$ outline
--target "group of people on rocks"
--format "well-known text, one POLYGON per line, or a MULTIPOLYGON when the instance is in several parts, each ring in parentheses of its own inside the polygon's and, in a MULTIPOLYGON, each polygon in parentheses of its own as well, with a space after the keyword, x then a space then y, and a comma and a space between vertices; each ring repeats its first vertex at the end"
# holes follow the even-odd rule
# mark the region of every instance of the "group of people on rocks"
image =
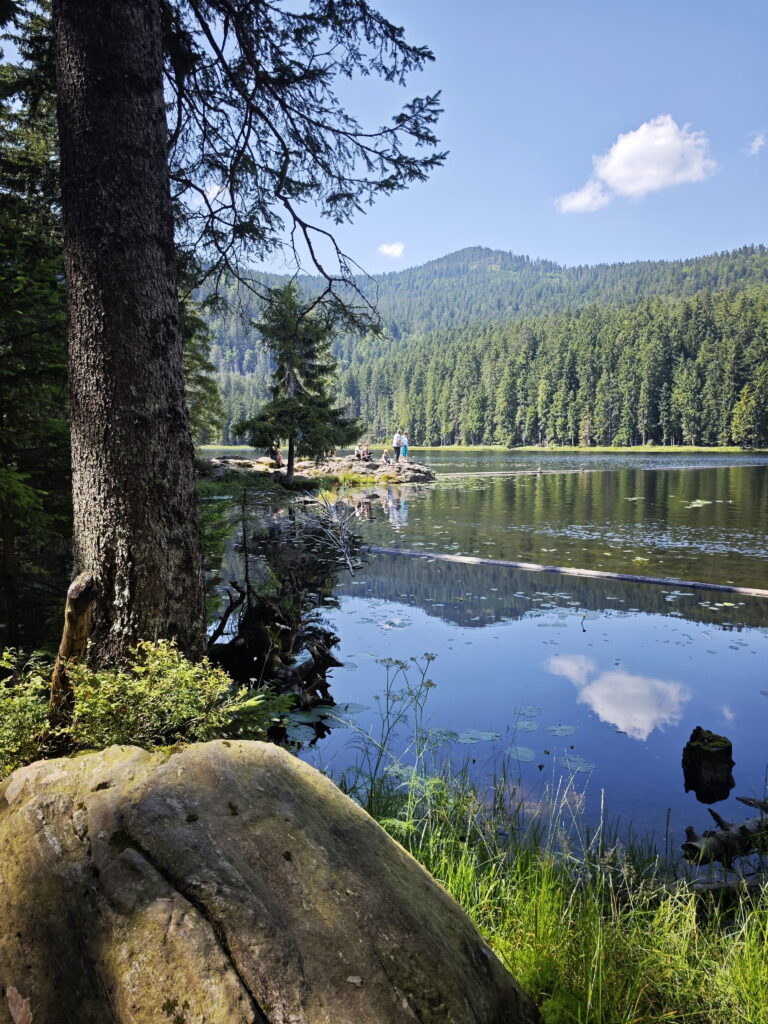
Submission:
MULTIPOLYGON (((394 455, 394 462, 397 463, 401 460, 407 461, 408 449, 408 434, 398 428, 395 433, 393 439, 392 447, 394 455)), ((370 449, 368 441, 364 443, 360 442, 355 446, 354 453, 355 460, 370 461, 370 449)), ((390 464, 393 460, 386 448, 382 453, 381 462, 385 464, 390 464)))

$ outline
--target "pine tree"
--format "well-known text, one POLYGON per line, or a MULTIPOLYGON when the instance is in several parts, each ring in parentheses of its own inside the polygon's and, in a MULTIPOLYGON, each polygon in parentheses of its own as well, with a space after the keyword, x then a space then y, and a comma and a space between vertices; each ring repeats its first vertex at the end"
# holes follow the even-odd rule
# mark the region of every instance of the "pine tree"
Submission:
POLYGON ((251 445, 272 447, 287 439, 286 485, 293 483, 296 456, 319 458, 338 445, 348 444, 358 436, 361 424, 336 406, 330 388, 335 376, 335 363, 330 354, 331 340, 337 328, 337 316, 334 307, 302 304, 297 284, 291 283, 281 289, 274 291, 261 319, 256 325, 274 360, 275 366, 272 376, 271 399, 256 416, 239 424, 235 429, 236 434, 246 434, 251 445))

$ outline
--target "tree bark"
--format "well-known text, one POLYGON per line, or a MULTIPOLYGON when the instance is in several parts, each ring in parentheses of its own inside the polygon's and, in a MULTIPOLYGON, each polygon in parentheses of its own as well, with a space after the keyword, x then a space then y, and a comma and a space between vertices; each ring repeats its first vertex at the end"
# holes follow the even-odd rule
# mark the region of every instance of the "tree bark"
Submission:
POLYGON ((161 0, 54 0, 61 185, 69 311, 69 340, 75 557, 78 570, 93 572, 99 591, 91 629, 93 660, 98 664, 120 662, 139 639, 175 638, 184 652, 194 656, 203 646, 202 562, 195 507, 193 450, 185 401, 162 76, 161 0))

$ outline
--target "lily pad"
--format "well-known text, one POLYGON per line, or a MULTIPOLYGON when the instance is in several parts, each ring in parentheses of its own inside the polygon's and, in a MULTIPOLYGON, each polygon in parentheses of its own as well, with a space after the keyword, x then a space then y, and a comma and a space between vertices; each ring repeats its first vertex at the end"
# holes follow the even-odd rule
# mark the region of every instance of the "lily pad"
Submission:
POLYGON ((560 724, 547 726, 544 729, 553 735, 562 737, 571 735, 578 730, 578 726, 560 724))
POLYGON ((513 759, 519 762, 529 762, 533 760, 535 756, 535 751, 531 748, 519 745, 513 745, 507 749, 508 755, 513 759))
POLYGON ((300 743, 310 742, 317 737, 315 730, 312 726, 301 724, 289 724, 286 728, 286 733, 289 740, 293 742, 300 743))
POLYGON ((337 704, 331 709, 334 714, 357 714, 369 710, 369 706, 357 703, 350 703, 337 704))
POLYGON ((515 726, 516 731, 528 731, 530 732, 539 730, 539 724, 529 719, 520 719, 515 726))
POLYGON ((456 741, 463 744, 482 742, 489 742, 499 739, 500 733, 489 731, 469 730, 456 735, 456 741))
POLYGON ((337 710, 336 707, 322 706, 297 711, 293 711, 288 714, 289 725, 305 725, 317 722, 326 717, 331 713, 337 710))
POLYGON ((579 755, 567 752, 559 758, 559 763, 570 772, 575 773, 589 773, 595 770, 597 766, 593 763, 587 761, 579 755))
POLYGON ((525 705, 523 706, 519 706, 514 709, 514 713, 518 716, 524 718, 530 718, 535 717, 541 713, 542 707, 535 705, 525 705))

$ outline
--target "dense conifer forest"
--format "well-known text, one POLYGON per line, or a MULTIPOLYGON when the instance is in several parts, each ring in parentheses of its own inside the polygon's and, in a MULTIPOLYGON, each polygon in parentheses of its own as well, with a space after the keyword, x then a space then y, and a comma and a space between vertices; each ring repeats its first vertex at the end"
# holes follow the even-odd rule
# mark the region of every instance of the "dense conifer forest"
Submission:
MULTIPOLYGON (((372 437, 383 438, 401 423, 417 444, 611 444, 760 445, 768 443, 768 249, 751 245, 735 251, 688 260, 563 268, 553 263, 480 248, 467 249, 419 267, 358 282, 379 307, 385 329, 379 336, 339 338, 334 349, 340 368, 339 390, 372 437)), ((231 425, 252 414, 266 398, 267 354, 246 318, 258 316, 255 302, 232 287, 229 298, 239 298, 243 312, 212 319, 213 357, 224 402, 225 422, 219 441, 236 442, 231 425)), ((301 284, 310 293, 317 284, 308 277, 301 284)))

